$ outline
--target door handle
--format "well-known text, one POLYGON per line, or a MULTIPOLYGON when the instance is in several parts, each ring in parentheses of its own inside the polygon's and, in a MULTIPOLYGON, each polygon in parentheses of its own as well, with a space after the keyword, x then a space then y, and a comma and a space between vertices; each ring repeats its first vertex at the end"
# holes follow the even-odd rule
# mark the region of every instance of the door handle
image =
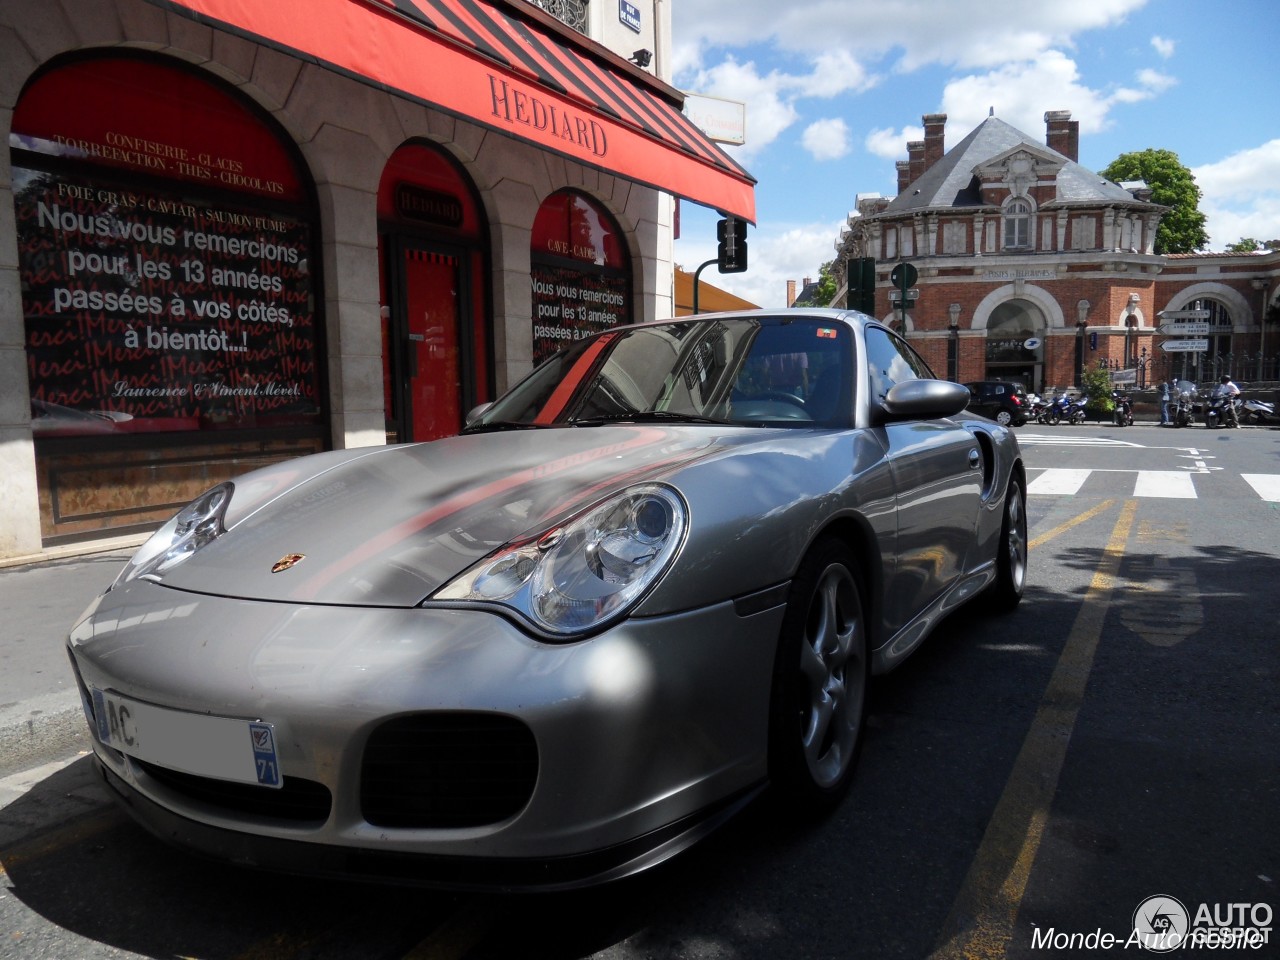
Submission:
POLYGON ((971 469, 978 469, 981 465, 981 454, 977 448, 971 448, 968 454, 969 465, 971 469))

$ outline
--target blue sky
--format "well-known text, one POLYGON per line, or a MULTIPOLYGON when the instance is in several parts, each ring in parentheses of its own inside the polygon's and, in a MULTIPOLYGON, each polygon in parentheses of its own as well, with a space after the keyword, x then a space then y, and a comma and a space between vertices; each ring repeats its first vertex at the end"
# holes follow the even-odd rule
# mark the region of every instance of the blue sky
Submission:
MULTIPOLYGON (((923 138, 922 115, 947 113, 946 147, 956 145, 993 109, 999 117, 1043 143, 1045 111, 1068 109, 1080 124, 1079 162, 1098 171, 1123 153, 1152 148, 1171 149, 1191 171, 1203 193, 1199 208, 1208 216, 1209 250, 1219 250, 1243 237, 1280 239, 1280 4, 1275 0, 673 0, 673 84, 683 90, 746 102, 747 145, 727 148, 756 177, 757 225, 750 231, 748 272, 722 276, 709 266, 702 278, 768 308, 785 304, 786 280, 817 276, 819 265, 833 258, 836 238, 859 193, 896 194, 896 160, 906 160, 906 142, 923 138)), ((715 212, 686 202, 681 206, 681 239, 676 242, 676 261, 691 272, 715 254, 715 212)))

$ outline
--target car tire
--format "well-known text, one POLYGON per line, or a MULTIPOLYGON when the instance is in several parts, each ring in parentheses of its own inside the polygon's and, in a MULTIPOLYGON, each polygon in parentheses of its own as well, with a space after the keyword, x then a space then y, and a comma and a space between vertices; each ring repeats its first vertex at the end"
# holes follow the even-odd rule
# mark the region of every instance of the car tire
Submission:
POLYGON ((996 576, 983 597, 992 612, 1010 612, 1020 604, 1025 590, 1028 560, 1028 526, 1025 491, 1019 477, 1014 475, 1010 480, 1005 497, 999 545, 996 561, 996 576))
POLYGON ((856 766, 865 727, 870 671, 870 648, 865 611, 856 562, 850 549, 839 540, 819 540, 804 559, 790 586, 774 669, 770 723, 769 768, 775 795, 788 807, 812 816, 832 809, 846 791, 856 766))
POLYGON ((1007 427, 1011 426, 1013 418, 1012 414, 1006 410, 999 410, 995 417, 995 422, 1003 427, 1007 427))

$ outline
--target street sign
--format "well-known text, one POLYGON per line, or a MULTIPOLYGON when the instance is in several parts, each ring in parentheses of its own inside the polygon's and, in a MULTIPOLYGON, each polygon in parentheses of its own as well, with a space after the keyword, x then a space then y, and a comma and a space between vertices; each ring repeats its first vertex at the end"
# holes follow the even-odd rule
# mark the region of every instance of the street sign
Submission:
POLYGON ((1131 385, 1135 385, 1137 381, 1137 370, 1133 368, 1115 371, 1111 372, 1111 381, 1113 386, 1131 385))
POLYGON ((1158 316, 1162 319, 1171 320, 1175 319, 1208 320, 1211 316, 1211 312, 1206 309, 1192 309, 1188 310, 1159 311, 1158 316))
MULTIPOLYGON (((912 301, 918 299, 920 292, 919 288, 913 287, 907 291, 907 300, 912 301)), ((894 289, 889 290, 889 300, 895 302, 901 300, 902 294, 900 290, 894 289)))
POLYGON ((891 281, 894 287, 901 289, 909 288, 914 285, 918 277, 918 272, 914 265, 905 262, 901 262, 894 266, 891 272, 891 281))
POLYGON ((1166 352, 1200 352, 1207 351, 1209 346, 1208 339, 1204 338, 1199 338, 1195 339, 1190 339, 1171 341, 1166 341, 1161 343, 1161 349, 1166 352))
POLYGON ((1157 332, 1164 335, 1202 336, 1211 333, 1211 324, 1204 322, 1179 322, 1177 323, 1164 323, 1159 326, 1157 332))

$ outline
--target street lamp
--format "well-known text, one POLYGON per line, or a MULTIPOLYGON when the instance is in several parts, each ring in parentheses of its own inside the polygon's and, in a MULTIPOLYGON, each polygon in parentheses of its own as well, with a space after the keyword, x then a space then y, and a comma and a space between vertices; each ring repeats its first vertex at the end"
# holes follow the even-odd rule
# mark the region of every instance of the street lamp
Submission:
POLYGON ((958 338, 959 320, 962 309, 962 305, 958 303, 951 303, 948 308, 949 318, 948 363, 948 378, 954 382, 958 382, 958 338))
POLYGON ((1083 381, 1084 359, 1084 338, 1087 326, 1087 320, 1090 307, 1090 302, 1084 298, 1078 301, 1076 310, 1077 314, 1076 331, 1075 382, 1079 384, 1083 381))
POLYGON ((1259 314, 1260 334, 1260 342, 1257 379, 1262 381, 1265 361, 1265 349, 1266 317, 1268 302, 1268 292, 1271 280, 1264 278, 1254 278, 1251 282, 1253 289, 1261 291, 1261 309, 1259 314))

